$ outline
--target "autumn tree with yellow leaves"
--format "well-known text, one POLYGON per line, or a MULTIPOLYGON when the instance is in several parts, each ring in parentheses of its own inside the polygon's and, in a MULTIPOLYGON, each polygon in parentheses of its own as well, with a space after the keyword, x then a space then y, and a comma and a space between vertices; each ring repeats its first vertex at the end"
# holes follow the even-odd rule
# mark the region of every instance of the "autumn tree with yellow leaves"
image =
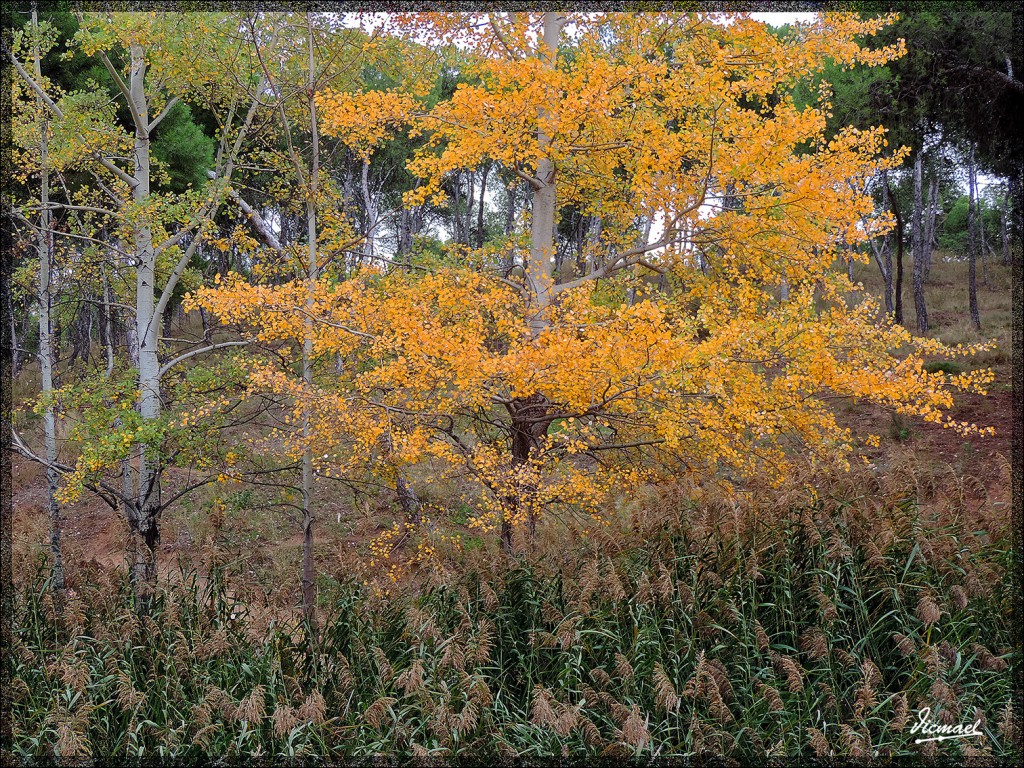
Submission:
POLYGON ((362 94, 325 90, 316 95, 320 130, 327 136, 352 137, 405 127, 427 141, 408 166, 423 182, 406 196, 410 205, 442 200, 444 179, 489 162, 529 185, 531 204, 509 245, 456 250, 445 263, 394 265, 380 262, 339 279, 262 284, 236 276, 192 299, 264 342, 307 339, 325 374, 300 379, 268 363, 252 364, 252 381, 293 398, 298 413, 312 414, 304 445, 324 474, 402 471, 423 464, 434 476, 470 479, 467 500, 481 529, 499 528, 503 548, 511 550, 516 527, 533 528, 544 512, 599 515, 603 499, 621 484, 685 473, 728 481, 753 473, 780 479, 798 463, 847 462, 855 436, 838 425, 830 404, 839 397, 868 401, 964 431, 975 427, 948 420, 953 390, 983 390, 989 374, 929 373, 922 366, 924 354, 969 354, 895 327, 834 265, 843 243, 856 244, 892 225, 860 191, 867 177, 900 161, 899 151, 884 159, 885 128, 844 131, 826 141, 829 93, 822 83, 817 104, 798 109, 789 94, 831 59, 845 66, 876 66, 902 54, 900 44, 873 50, 861 43, 893 18, 867 20, 828 12, 783 40, 746 15, 724 20, 714 13, 546 14, 395 14, 387 21, 389 33, 439 45, 457 43, 469 54, 473 78, 429 110, 405 93, 362 94), (555 233, 561 216, 573 209, 600 223, 575 261, 557 251, 555 233))

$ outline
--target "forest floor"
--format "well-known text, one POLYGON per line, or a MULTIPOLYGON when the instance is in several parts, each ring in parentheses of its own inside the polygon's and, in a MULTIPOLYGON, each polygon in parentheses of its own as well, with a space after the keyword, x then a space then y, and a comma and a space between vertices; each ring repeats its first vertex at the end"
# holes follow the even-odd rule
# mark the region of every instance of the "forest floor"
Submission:
MULTIPOLYGON (((1010 363, 1011 294, 1009 269, 989 265, 989 284, 978 286, 983 329, 979 334, 970 324, 967 305, 966 263, 936 260, 926 292, 934 336, 952 344, 996 340, 996 348, 974 360, 961 361, 964 370, 990 366, 996 375, 988 395, 960 394, 950 414, 955 419, 996 428, 995 436, 962 436, 942 426, 896 417, 880 408, 852 402, 839 406, 840 421, 862 435, 872 433, 881 436, 881 445, 867 454, 880 473, 899 460, 927 468, 932 475, 950 472, 959 477, 968 506, 994 502, 1009 513, 1012 406, 1010 363)), ((274 508, 229 507, 222 517, 209 514, 211 495, 202 489, 164 513, 158 567, 162 577, 174 578, 182 563, 197 565, 215 560, 231 564, 233 573, 258 581, 279 597, 279 605, 296 604, 302 539, 299 522, 274 508)), ((360 500, 325 483, 318 493, 317 572, 339 580, 365 563, 367 543, 382 530, 380 509, 389 503, 366 495, 360 500)), ((72 581, 77 564, 94 563, 106 567, 122 567, 128 532, 122 516, 95 497, 86 497, 64 509, 64 553, 72 581)), ((41 467, 16 455, 13 459, 13 485, 15 573, 29 578, 49 548, 45 509, 45 476, 41 467)), ((880 295, 881 281, 873 264, 857 264, 854 273, 869 293, 880 295)), ((909 269, 904 284, 905 324, 912 328, 914 321, 909 269)), ((171 492, 187 480, 185 470, 169 469, 164 489, 171 492)), ((15 383, 15 398, 31 388, 30 380, 15 383)), ((468 530, 463 540, 477 541, 468 530)), ((21 376, 31 379, 30 367, 21 376)))

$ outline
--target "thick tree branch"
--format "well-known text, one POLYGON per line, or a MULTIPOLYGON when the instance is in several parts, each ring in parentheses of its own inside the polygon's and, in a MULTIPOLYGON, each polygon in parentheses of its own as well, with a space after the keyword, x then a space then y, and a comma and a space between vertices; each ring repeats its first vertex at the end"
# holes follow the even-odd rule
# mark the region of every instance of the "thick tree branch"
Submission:
MULTIPOLYGON (((63 474, 70 474, 75 472, 75 468, 56 462, 52 463, 32 452, 24 442, 16 430, 11 429, 12 442, 11 450, 29 460, 50 468, 54 469, 63 474)), ((132 506, 134 501, 101 480, 98 485, 86 484, 87 488, 97 494, 113 509, 118 510, 118 502, 122 502, 132 506)))
MULTIPOLYGON (((99 51, 100 55, 105 67, 121 93, 124 97, 133 115, 138 114, 138 109, 127 85, 104 51, 99 51)), ((80 24, 84 23, 80 12, 77 16, 80 24)))
POLYGON ((149 123, 147 130, 150 131, 154 130, 159 124, 169 113, 172 108, 179 102, 179 98, 176 95, 170 98, 160 114, 149 123))
MULTIPOLYGON (((284 249, 280 242, 271 230, 269 226, 259 213, 241 197, 235 189, 228 189, 228 195, 239 207, 249 220, 255 230, 269 247, 278 253, 284 253, 284 249)), ((211 170, 206 173, 211 180, 216 179, 216 173, 211 170)))
POLYGON ((213 344, 184 353, 173 359, 161 367, 159 374, 161 377, 175 366, 186 360, 204 353, 223 348, 248 345, 250 341, 231 341, 213 344))

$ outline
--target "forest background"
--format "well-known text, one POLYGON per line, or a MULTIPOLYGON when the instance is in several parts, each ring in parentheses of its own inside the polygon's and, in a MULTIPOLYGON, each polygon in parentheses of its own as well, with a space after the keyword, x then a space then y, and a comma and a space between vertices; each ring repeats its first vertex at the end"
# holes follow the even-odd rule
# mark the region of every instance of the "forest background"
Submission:
POLYGON ((11 12, 5 19, 5 72, 11 91, 5 348, 10 350, 13 626, 5 669, 15 718, 8 748, 17 756, 359 756, 780 754, 877 756, 915 752, 1006 757, 1020 746, 1010 622, 1014 553, 1011 543, 1011 273, 1020 266, 1020 15, 981 6, 969 14, 942 4, 901 14, 827 14, 783 28, 712 14, 389 14, 358 30, 329 14, 11 12), (985 739, 913 744, 910 713, 928 707, 949 724, 981 717, 985 739))

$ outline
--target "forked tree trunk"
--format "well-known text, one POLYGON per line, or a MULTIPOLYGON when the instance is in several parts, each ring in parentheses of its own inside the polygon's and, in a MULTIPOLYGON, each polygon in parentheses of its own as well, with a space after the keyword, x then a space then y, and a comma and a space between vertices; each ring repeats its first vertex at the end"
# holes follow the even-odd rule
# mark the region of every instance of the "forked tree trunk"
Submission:
MULTIPOLYGON (((530 180, 532 195, 531 242, 524 264, 525 285, 529 296, 526 333, 531 340, 536 340, 548 325, 548 311, 552 300, 555 257, 556 191, 556 167, 548 155, 550 145, 549 122, 553 116, 546 105, 537 107, 537 136, 539 155, 535 174, 530 180)), ((512 456, 513 470, 520 470, 529 460, 530 454, 539 437, 545 434, 550 423, 546 416, 549 406, 547 397, 540 392, 527 397, 517 398, 507 405, 511 419, 512 456)), ((542 17, 540 65, 555 69, 557 47, 565 20, 564 14, 557 12, 545 12, 542 17)), ((501 546, 508 552, 512 547, 512 521, 518 514, 525 496, 530 494, 530 488, 513 488, 514 498, 503 499, 503 517, 501 531, 501 546)), ((530 506, 528 523, 531 537, 536 530, 535 510, 530 506)))

